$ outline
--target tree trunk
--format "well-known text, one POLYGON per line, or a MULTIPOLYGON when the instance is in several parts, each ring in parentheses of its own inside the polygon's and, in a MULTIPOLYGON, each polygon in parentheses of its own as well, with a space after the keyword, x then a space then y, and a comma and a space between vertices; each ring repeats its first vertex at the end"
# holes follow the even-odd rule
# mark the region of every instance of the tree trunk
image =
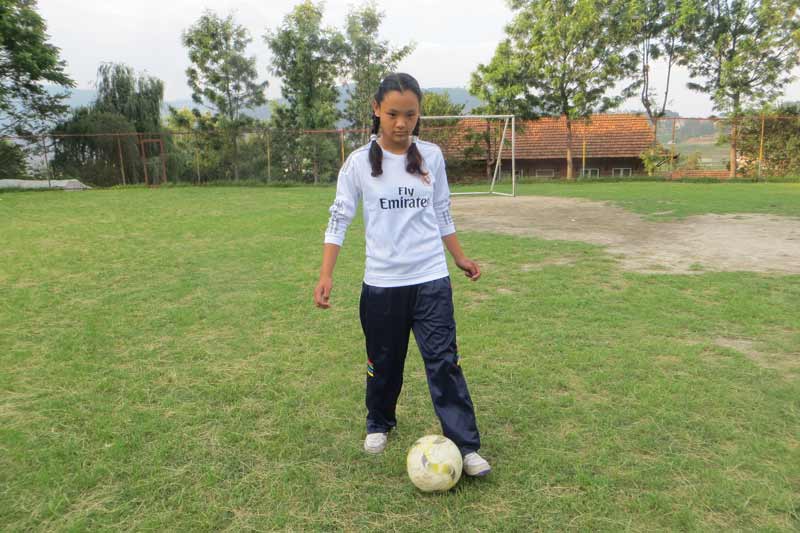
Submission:
POLYGON ((233 165, 234 173, 234 180, 237 181, 239 180, 239 157, 238 136, 238 132, 234 130, 233 135, 234 157, 233 165))
POLYGON ((733 179, 736 177, 737 165, 736 157, 737 155, 737 131, 738 129, 737 118, 734 117, 731 128, 730 156, 730 161, 729 178, 733 179))
POLYGON ((566 155, 567 173, 566 180, 573 180, 573 171, 572 148, 572 137, 571 120, 567 117, 565 117, 566 122, 567 140, 566 155))

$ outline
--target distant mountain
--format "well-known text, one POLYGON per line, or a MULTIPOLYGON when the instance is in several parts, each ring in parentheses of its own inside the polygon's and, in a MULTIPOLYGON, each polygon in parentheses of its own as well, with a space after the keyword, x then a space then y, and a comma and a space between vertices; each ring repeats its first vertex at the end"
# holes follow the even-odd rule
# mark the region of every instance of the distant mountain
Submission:
MULTIPOLYGON (((177 109, 186 108, 191 109, 198 108, 202 111, 206 111, 203 107, 194 102, 191 98, 185 98, 183 99, 178 99, 165 102, 164 107, 163 114, 167 115, 169 106, 173 107, 177 109)), ((267 104, 251 110, 245 110, 245 115, 261 120, 268 120, 271 115, 271 104, 269 101, 267 104)))
POLYGON ((469 93, 465 88, 429 88, 424 90, 427 91, 438 94, 447 93, 449 96, 451 101, 456 104, 465 104, 464 112, 467 113, 471 111, 475 108, 483 104, 483 102, 469 93))
POLYGON ((48 93, 52 95, 67 92, 69 96, 66 100, 66 104, 71 108, 75 108, 90 105, 94 100, 96 96, 96 91, 91 89, 67 89, 57 86, 44 86, 48 93))
MULTIPOLYGON (((480 100, 469 94, 465 88, 429 88, 424 90, 439 94, 444 93, 449 94, 451 100, 455 103, 465 105, 464 112, 469 112, 476 107, 482 104, 480 100)), ((92 89, 70 89, 66 103, 72 108, 90 105, 96 97, 96 91, 92 89)), ((173 100, 165 101, 164 105, 163 114, 167 115, 169 106, 179 109, 184 108, 192 109, 199 106, 190 98, 182 98, 173 100)), ((266 104, 244 112, 249 116, 261 120, 268 120, 271 116, 271 101, 266 104)), ((340 96, 336 107, 340 110, 344 109, 347 93, 344 85, 340 90, 340 96)), ((47 90, 52 93, 64 92, 62 88, 48 85, 47 90)), ((286 102, 281 97, 276 101, 280 104, 286 102)), ((345 124, 341 123, 337 127, 341 127, 345 124)))

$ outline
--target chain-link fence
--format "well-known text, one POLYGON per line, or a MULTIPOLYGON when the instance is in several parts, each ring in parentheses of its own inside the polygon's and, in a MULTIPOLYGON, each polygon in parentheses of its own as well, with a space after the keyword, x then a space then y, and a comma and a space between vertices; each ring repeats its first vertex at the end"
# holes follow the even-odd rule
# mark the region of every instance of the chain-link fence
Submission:
POLYGON ((800 116, 747 115, 736 119, 720 118, 689 118, 667 117, 659 119, 655 125, 655 142, 653 152, 647 155, 652 156, 655 173, 671 178, 700 177, 759 179, 800 177, 800 116))
MULTIPOLYGON (((0 138, 0 178, 35 179, 77 179, 88 185, 101 187, 135 184, 157 185, 169 182, 202 183, 211 182, 334 183, 339 169, 349 152, 369 141, 369 131, 351 129, 296 131, 263 128, 244 131, 69 134, 0 138)), ((736 120, 665 117, 652 123, 641 115, 600 115, 567 123, 563 118, 516 122, 515 154, 518 179, 564 179, 570 171, 575 179, 610 177, 614 178, 657 177, 666 179, 705 178, 730 179, 734 153, 736 178, 763 179, 800 176, 800 116, 747 115, 736 120), (566 163, 568 152, 573 162, 570 169, 566 163)), ((420 138, 440 144, 446 157, 449 177, 452 183, 490 181, 496 169, 502 177, 510 173, 512 153, 511 133, 503 122, 477 119, 455 119, 424 122, 420 138)))

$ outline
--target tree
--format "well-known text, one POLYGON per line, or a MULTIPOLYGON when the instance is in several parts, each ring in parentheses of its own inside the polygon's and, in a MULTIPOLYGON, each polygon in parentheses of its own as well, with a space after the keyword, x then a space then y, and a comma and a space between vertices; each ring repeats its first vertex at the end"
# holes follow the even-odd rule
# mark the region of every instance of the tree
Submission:
POLYGON ((104 63, 98 68, 96 85, 97 95, 92 105, 74 110, 69 118, 59 123, 52 131, 56 134, 69 134, 54 137, 55 158, 53 163, 55 170, 67 175, 78 176, 95 185, 110 185, 124 181, 135 184, 142 177, 141 156, 135 133, 153 133, 161 131, 161 109, 163 104, 164 84, 160 79, 144 74, 137 74, 132 67, 119 63, 104 63), (100 134, 122 134, 117 136, 96 136, 100 134))
POLYGON ((452 101, 449 94, 445 92, 440 92, 424 91, 423 95, 421 112, 422 116, 437 116, 462 115, 466 104, 459 104, 452 101))
MULTIPOLYGON (((345 76, 349 82, 346 88, 348 96, 343 115, 351 127, 369 131, 372 124, 372 113, 371 102, 380 83, 387 74, 396 70, 397 64, 413 51, 415 45, 411 44, 398 48, 392 48, 387 41, 378 39, 377 34, 385 14, 378 10, 374 1, 370 1, 349 12, 346 19, 344 56, 345 76)), ((366 136, 362 134, 362 141, 366 140, 366 136)))
POLYGON ((123 171, 129 184, 139 182, 142 175, 137 142, 135 137, 136 129, 132 122, 119 113, 111 111, 99 111, 90 106, 73 109, 72 116, 55 127, 53 168, 60 175, 78 177, 90 184, 100 186, 109 186, 122 182, 123 171))
POLYGON ((0 139, 0 179, 19 179, 27 174, 28 171, 25 154, 19 145, 5 139, 0 139))
POLYGON ((31 134, 41 132, 66 112, 67 108, 63 101, 67 94, 51 94, 42 83, 49 83, 65 88, 72 87, 74 83, 64 71, 65 63, 59 57, 59 49, 48 42, 45 22, 37 12, 35 0, 0 0, 0 133, 31 134))
POLYGON ((759 107, 774 100, 780 93, 783 87, 792 80, 791 71, 800 63, 800 20, 797 15, 800 4, 797 0, 683 0, 681 8, 681 24, 687 49, 686 57, 681 62, 687 66, 692 77, 701 81, 688 83, 689 88, 710 95, 714 103, 714 108, 727 114, 731 122, 730 147, 730 177, 735 177, 737 161, 738 118, 746 106, 759 107))
POLYGON ((234 179, 239 180, 238 153, 238 132, 247 120, 241 111, 263 105, 266 101, 265 92, 268 82, 259 82, 255 56, 245 57, 245 49, 252 40, 246 28, 235 23, 232 15, 223 18, 208 9, 196 23, 182 34, 183 45, 188 49, 191 65, 186 72, 193 99, 196 103, 207 106, 223 118, 222 127, 231 135, 234 151, 234 179))
MULTIPOLYGON (((334 128, 339 115, 336 105, 338 97, 336 78, 343 62, 345 39, 337 30, 321 26, 323 13, 322 6, 306 0, 285 17, 279 29, 267 32, 264 38, 273 55, 271 71, 282 79, 282 95, 288 105, 275 105, 272 124, 281 130, 313 130, 334 128)), ((301 172, 304 167, 303 160, 310 163, 309 170, 317 184, 322 170, 328 171, 332 161, 334 169, 338 164, 336 142, 331 147, 331 140, 318 136, 302 135, 293 158, 301 172)))
POLYGON ((633 42, 639 58, 640 99, 653 125, 657 119, 665 115, 673 66, 677 63, 683 51, 683 45, 680 35, 680 27, 679 20, 681 0, 635 0, 629 4, 630 25, 633 42), (652 83, 653 76, 652 62, 660 59, 666 60, 666 73, 663 97, 659 105, 652 83))
POLYGON ((488 103, 481 111, 517 114, 529 119, 542 115, 561 116, 565 117, 567 180, 573 178, 572 141, 572 121, 618 106, 639 84, 633 83, 624 88, 618 96, 607 96, 608 92, 634 70, 637 59, 635 53, 624 53, 631 38, 625 29, 625 3, 619 0, 510 0, 511 8, 516 12, 512 22, 505 28, 509 38, 501 42, 489 65, 480 65, 472 77, 471 92, 488 103))
POLYGON ((99 112, 117 113, 123 116, 134 125, 137 132, 146 133, 161 131, 161 112, 164 96, 164 84, 162 80, 145 74, 137 75, 132 67, 119 63, 103 63, 98 69, 96 85, 97 94, 93 109, 99 112))
POLYGON ((177 173, 180 178, 186 181, 205 181, 226 179, 224 156, 224 142, 220 133, 219 116, 214 116, 209 111, 204 112, 194 109, 183 108, 179 109, 170 106, 166 122, 169 129, 177 133, 173 135, 174 157, 177 163, 177 173))

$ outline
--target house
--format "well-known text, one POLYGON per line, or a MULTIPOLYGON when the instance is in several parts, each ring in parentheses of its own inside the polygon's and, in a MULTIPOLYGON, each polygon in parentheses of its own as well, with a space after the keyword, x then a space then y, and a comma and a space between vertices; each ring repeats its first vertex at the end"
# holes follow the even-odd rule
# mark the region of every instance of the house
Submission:
MULTIPOLYGON (((640 155, 655 144, 655 132, 646 116, 633 114, 600 114, 572 121, 572 155, 574 176, 587 176, 628 176, 645 172, 640 155)), ((567 127, 565 117, 546 117, 539 120, 516 120, 516 169, 520 176, 566 178, 567 127)), ((503 127, 503 121, 468 118, 459 121, 457 128, 440 125, 442 131, 450 131, 449 135, 433 135, 442 148, 450 166, 462 164, 463 175, 491 175, 490 169, 495 164, 503 127)), ((502 171, 507 172, 511 170, 511 129, 509 125, 501 158, 502 171)))

